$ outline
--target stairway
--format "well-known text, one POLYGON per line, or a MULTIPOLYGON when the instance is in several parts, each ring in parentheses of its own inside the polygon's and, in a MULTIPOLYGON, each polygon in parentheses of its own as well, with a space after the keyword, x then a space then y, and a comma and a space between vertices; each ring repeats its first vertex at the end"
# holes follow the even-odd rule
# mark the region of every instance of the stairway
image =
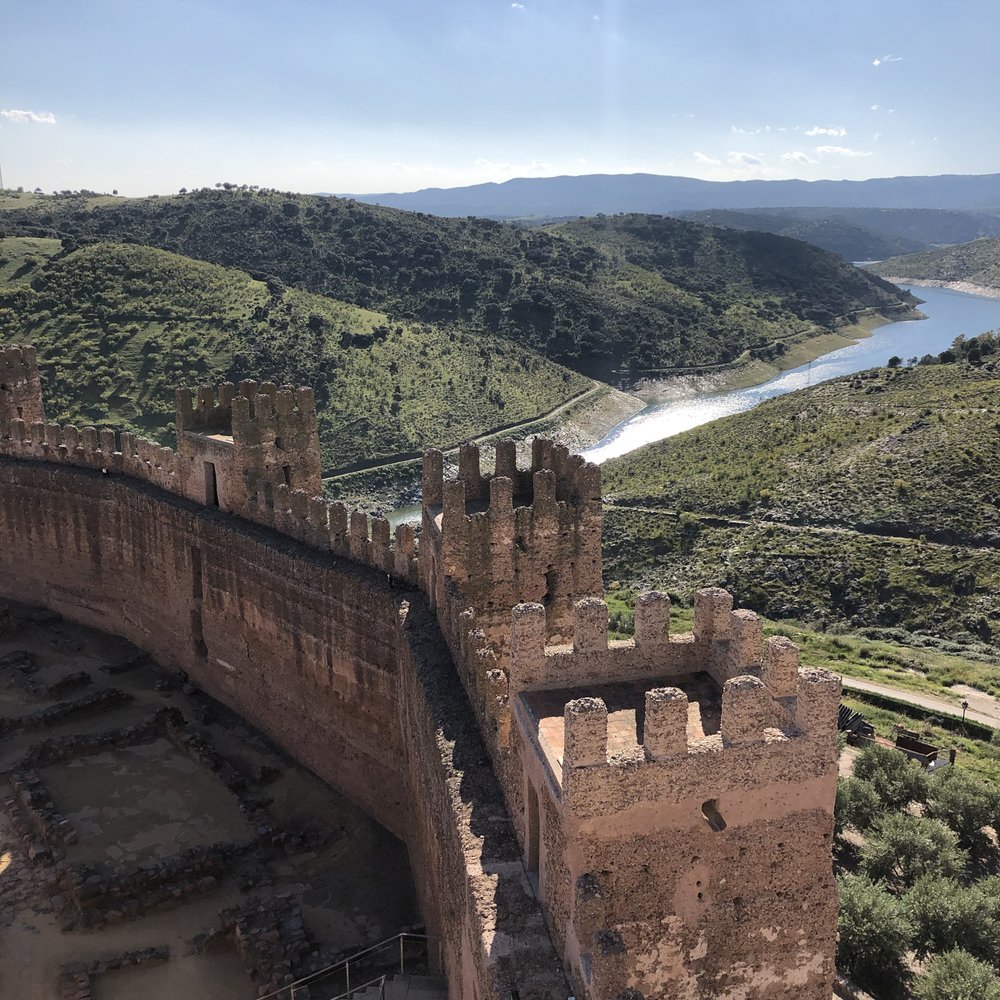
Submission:
MULTIPOLYGON (((447 1000, 447 983, 443 977, 420 975, 396 975, 385 979, 383 1000, 447 1000)), ((361 991, 350 994, 351 1000, 379 1000, 381 991, 379 985, 372 985, 361 991)))

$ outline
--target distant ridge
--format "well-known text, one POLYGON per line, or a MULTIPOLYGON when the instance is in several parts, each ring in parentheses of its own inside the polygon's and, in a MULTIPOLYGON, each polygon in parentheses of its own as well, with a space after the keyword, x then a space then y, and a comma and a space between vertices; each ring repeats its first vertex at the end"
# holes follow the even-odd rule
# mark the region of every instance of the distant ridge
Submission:
POLYGON ((454 188, 429 188, 414 192, 349 195, 357 200, 379 205, 446 216, 475 215, 496 218, 559 217, 630 212, 659 214, 690 210, 806 207, 915 208, 1000 210, 1000 174, 915 176, 858 180, 760 180, 717 182, 684 177, 637 173, 526 178, 454 188))

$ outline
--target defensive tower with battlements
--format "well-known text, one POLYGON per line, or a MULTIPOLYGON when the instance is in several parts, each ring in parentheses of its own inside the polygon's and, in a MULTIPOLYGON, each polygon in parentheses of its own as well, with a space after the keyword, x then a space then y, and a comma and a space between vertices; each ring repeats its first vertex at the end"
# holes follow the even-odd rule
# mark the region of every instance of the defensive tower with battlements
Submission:
POLYGON ((179 389, 176 394, 177 451, 183 492, 192 498, 231 512, 240 512, 265 483, 314 494, 322 494, 319 442, 313 390, 244 380, 238 386, 225 382, 215 390, 208 386, 197 390, 179 389))

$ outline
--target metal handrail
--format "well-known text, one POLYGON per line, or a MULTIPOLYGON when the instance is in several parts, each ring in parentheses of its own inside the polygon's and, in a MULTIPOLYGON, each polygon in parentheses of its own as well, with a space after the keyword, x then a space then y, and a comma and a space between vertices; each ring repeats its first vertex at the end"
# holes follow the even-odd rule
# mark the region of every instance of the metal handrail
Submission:
POLYGON ((361 988, 350 986, 350 966, 359 960, 398 942, 399 948, 400 975, 404 973, 404 947, 407 940, 424 941, 428 946, 428 960, 430 960, 430 943, 435 940, 438 945, 438 971, 443 969, 441 949, 442 949, 442 938, 434 936, 402 932, 355 953, 340 961, 265 995, 257 1000, 276 1000, 283 997, 294 1000, 295 990, 345 970, 347 989, 341 996, 345 997, 361 988))
POLYGON ((384 996, 386 975, 379 976, 361 985, 350 988, 345 992, 329 1000, 344 1000, 356 993, 367 989, 375 984, 379 984, 379 1000, 383 1000, 384 996))

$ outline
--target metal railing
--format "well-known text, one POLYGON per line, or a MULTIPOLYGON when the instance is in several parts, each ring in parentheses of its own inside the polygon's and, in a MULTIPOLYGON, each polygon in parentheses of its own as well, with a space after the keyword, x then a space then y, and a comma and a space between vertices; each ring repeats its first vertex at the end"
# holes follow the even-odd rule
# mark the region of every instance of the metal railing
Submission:
POLYGON ((410 933, 401 933, 373 945, 264 996, 258 1000, 304 1000, 307 996, 312 1000, 344 1000, 381 980, 380 1000, 384 993, 384 981, 389 974, 421 971, 422 964, 431 975, 443 975, 442 942, 440 938, 410 933), (374 969, 378 973, 366 982, 363 977, 370 976, 374 969))

